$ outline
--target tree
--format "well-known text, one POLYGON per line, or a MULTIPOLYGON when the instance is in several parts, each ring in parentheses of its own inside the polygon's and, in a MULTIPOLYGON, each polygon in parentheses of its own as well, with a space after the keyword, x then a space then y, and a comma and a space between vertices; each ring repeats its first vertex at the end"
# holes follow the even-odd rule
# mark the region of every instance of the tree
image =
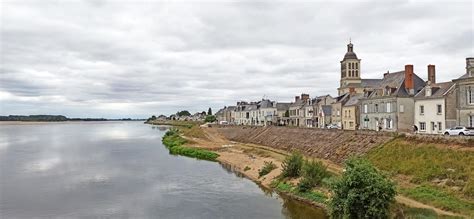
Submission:
POLYGON ((330 175, 328 171, 327 170, 327 166, 323 165, 324 164, 320 161, 310 160, 312 161, 305 161, 302 167, 301 174, 303 178, 302 178, 298 184, 298 187, 299 191, 304 192, 310 190, 316 186, 321 185, 323 179, 329 177, 330 175))
POLYGON ((214 115, 212 113, 212 109, 209 107, 207 115, 214 115))
POLYGON ((389 214, 389 206, 394 200, 396 192, 394 183, 376 170, 367 160, 359 158, 352 158, 347 161, 345 165, 345 171, 340 179, 336 180, 331 186, 331 188, 333 195, 329 205, 332 218, 388 218, 389 214))
POLYGON ((206 114, 205 110, 204 112, 203 110, 201 114, 205 116, 206 114))
POLYGON ((185 110, 181 111, 180 110, 177 114, 177 116, 181 116, 179 117, 184 116, 191 116, 191 113, 189 111, 185 110))
POLYGON ((285 115, 285 117, 289 117, 289 110, 286 110, 285 115))
POLYGON ((212 115, 207 115, 205 119, 205 122, 207 122, 211 123, 216 121, 216 117, 212 115))
POLYGON ((303 164, 303 157, 301 153, 297 152, 293 152, 290 156, 287 156, 281 165, 282 167, 282 176, 285 177, 296 177, 300 176, 301 168, 303 164))

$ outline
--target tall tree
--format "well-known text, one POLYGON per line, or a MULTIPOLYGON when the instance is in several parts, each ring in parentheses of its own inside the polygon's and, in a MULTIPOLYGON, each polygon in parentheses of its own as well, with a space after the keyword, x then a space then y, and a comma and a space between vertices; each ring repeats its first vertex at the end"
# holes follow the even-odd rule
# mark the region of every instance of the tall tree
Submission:
POLYGON ((212 111, 211 107, 209 107, 207 115, 213 115, 212 112, 212 111))

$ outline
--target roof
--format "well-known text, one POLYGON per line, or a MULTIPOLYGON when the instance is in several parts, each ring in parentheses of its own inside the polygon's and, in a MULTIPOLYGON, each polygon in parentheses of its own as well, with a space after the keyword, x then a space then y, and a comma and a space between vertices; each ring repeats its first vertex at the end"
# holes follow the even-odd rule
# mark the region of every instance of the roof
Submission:
POLYGON ((361 79, 361 86, 364 87, 375 87, 381 82, 382 82, 383 79, 361 79))
MULTIPOLYGON (((371 92, 368 98, 383 96, 380 92, 385 89, 395 89, 392 91, 390 91, 390 94, 384 96, 390 96, 405 97, 410 96, 408 91, 406 90, 404 85, 405 79, 405 71, 399 71, 394 73, 384 74, 384 77, 378 84, 375 88, 378 89, 379 92, 371 92)), ((416 93, 424 87, 426 83, 417 75, 413 72, 414 89, 416 93)))
POLYGON ((450 81, 451 82, 447 82, 432 84, 430 85, 432 89, 432 93, 431 96, 425 96, 426 92, 426 90, 428 86, 425 86, 421 91, 416 94, 415 98, 418 99, 426 99, 441 98, 445 96, 448 92, 455 84, 454 82, 450 81))
POLYGON ((344 106, 353 106, 358 105, 360 99, 363 98, 363 94, 359 94, 351 96, 349 100, 346 102, 344 106))
POLYGON ((263 108, 269 108, 273 107, 273 102, 267 99, 263 99, 259 104, 260 107, 263 108))
POLYGON ((330 116, 332 111, 332 106, 330 105, 325 105, 321 106, 323 112, 325 116, 330 116))
POLYGON ((277 110, 288 110, 291 103, 278 103, 277 101, 276 106, 277 110))
POLYGON ((342 95, 335 98, 336 99, 336 103, 343 102, 349 97, 349 93, 346 93, 342 95))

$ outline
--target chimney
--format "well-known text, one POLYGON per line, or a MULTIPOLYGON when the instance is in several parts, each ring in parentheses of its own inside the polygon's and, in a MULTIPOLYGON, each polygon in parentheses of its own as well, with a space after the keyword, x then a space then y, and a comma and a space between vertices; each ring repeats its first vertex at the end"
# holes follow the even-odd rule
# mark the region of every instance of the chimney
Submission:
POLYGON ((405 88, 408 92, 410 95, 414 95, 414 89, 413 72, 413 65, 405 65, 405 88))
POLYGON ((474 57, 468 57, 470 58, 466 58, 466 73, 467 73, 469 77, 474 77, 474 57))
POLYGON ((431 83, 433 82, 429 81, 428 81, 426 86, 425 89, 425 96, 426 96, 428 97, 432 95, 432 90, 431 83))
POLYGON ((297 102, 298 101, 300 97, 299 96, 295 96, 295 102, 297 102))
POLYGON ((309 94, 301 94, 301 98, 303 101, 307 101, 309 98, 309 94))
POLYGON ((435 65, 430 65, 432 64, 428 65, 428 81, 429 81, 433 84, 437 83, 436 82, 436 76, 435 69, 435 65))
POLYGON ((388 74, 389 76, 389 71, 387 71, 387 72, 383 74, 384 79, 388 74))

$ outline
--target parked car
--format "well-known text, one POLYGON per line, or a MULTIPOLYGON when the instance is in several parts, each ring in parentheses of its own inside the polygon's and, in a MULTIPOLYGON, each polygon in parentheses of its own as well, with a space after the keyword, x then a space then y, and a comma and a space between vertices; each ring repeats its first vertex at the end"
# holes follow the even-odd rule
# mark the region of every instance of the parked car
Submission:
POLYGON ((448 129, 445 130, 444 135, 474 135, 474 127, 469 127, 458 126, 448 129))
POLYGON ((340 129, 340 127, 336 124, 331 124, 327 126, 327 129, 340 129))

